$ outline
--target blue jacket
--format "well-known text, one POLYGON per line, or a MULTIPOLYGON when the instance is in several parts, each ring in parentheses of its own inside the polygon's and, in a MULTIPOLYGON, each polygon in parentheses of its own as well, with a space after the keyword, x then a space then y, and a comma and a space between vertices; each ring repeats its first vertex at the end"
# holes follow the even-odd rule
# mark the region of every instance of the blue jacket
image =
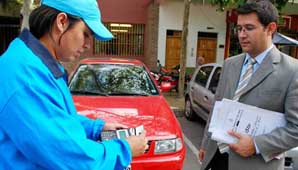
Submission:
POLYGON ((122 170, 130 163, 132 158, 129 145, 125 140, 113 140, 105 142, 97 142, 98 137, 104 125, 103 120, 92 120, 77 114, 75 107, 64 76, 64 69, 51 55, 48 51, 28 30, 24 30, 19 37, 14 40, 10 45, 8 49, 0 58, 0 162, 0 169, 7 170, 11 169, 16 170, 39 170, 43 169, 56 170, 72 169, 79 170, 122 170))

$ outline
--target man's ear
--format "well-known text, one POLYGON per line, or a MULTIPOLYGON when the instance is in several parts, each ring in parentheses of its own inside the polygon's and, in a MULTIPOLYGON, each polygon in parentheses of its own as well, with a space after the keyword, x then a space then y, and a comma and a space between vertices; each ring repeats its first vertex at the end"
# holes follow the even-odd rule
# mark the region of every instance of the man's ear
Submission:
POLYGON ((273 35, 275 32, 277 28, 277 23, 273 22, 269 23, 267 27, 268 29, 268 34, 273 35))
POLYGON ((58 32, 62 34, 67 28, 69 23, 67 14, 62 12, 58 14, 56 18, 56 23, 55 21, 56 25, 56 28, 58 32))

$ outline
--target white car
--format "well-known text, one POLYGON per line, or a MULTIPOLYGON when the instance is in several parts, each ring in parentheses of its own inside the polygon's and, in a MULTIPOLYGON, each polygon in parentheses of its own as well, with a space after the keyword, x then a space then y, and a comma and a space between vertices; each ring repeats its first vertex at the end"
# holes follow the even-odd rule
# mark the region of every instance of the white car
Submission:
POLYGON ((298 170, 298 147, 294 148, 286 152, 285 170, 298 170))
POLYGON ((204 120, 207 121, 209 114, 210 110, 212 109, 212 105, 214 100, 214 95, 216 90, 220 75, 221 71, 221 65, 215 63, 213 64, 207 64, 203 65, 196 69, 189 83, 185 93, 185 117, 189 120, 193 120, 198 116, 204 120))
MULTIPOLYGON (((207 64, 201 66, 196 69, 189 83, 185 93, 185 110, 184 114, 187 119, 191 121, 195 120, 198 117, 206 121, 207 121, 211 108, 212 110, 212 105, 214 101, 214 95, 216 90, 220 75, 222 66, 215 63, 207 64)), ((285 170, 298 170, 298 147, 286 152, 285 166, 285 170)))

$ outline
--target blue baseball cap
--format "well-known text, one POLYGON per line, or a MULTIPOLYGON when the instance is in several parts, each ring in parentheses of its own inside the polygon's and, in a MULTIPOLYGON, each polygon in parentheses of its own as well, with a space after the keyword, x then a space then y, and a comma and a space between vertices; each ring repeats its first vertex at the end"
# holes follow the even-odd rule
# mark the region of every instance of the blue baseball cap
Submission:
POLYGON ((102 24, 100 11, 96 0, 70 0, 72 1, 66 0, 42 0, 41 4, 44 5, 54 8, 62 12, 64 12, 81 18, 88 26, 92 31, 94 34, 96 39, 103 40, 108 40, 113 38, 113 36, 111 32, 102 24))

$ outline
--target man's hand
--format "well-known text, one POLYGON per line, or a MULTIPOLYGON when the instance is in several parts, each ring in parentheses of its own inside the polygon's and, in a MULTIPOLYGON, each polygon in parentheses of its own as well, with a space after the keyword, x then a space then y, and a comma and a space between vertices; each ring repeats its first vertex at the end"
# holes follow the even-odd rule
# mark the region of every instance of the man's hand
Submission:
POLYGON ((133 157, 138 156, 144 154, 146 149, 148 149, 148 147, 149 147, 147 143, 148 143, 148 141, 145 137, 146 135, 146 131, 144 131, 141 135, 137 136, 130 136, 126 138, 126 139, 130 146, 132 154, 133 157))
POLYGON ((198 159, 200 163, 202 162, 205 156, 205 150, 204 149, 200 149, 198 155, 198 159))
POLYGON ((243 157, 247 157, 251 156, 256 152, 254 142, 252 137, 250 136, 239 133, 232 131, 227 132, 232 136, 233 136, 239 139, 238 142, 233 144, 229 144, 230 149, 231 149, 237 153, 241 156, 243 157))
POLYGON ((106 122, 103 128, 103 130, 111 130, 124 129, 128 128, 128 127, 122 124, 118 123, 110 123, 106 122))

